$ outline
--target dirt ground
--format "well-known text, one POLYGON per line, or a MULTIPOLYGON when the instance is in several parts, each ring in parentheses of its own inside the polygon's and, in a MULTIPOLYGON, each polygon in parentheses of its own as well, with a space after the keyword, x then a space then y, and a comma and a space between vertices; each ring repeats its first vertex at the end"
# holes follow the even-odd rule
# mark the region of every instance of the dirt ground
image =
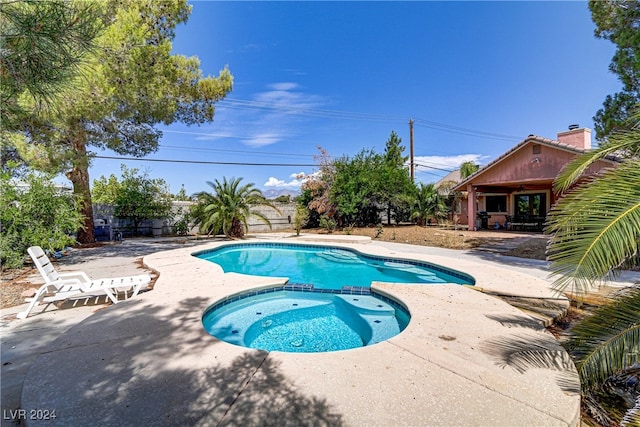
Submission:
MULTIPOLYGON (((35 274, 38 275, 37 270, 30 265, 20 269, 14 269, 6 270, 3 268, 0 275, 0 308, 6 308, 18 305, 23 304, 26 297, 31 296, 36 289, 43 283, 41 282, 33 283, 28 279, 35 274)), ((93 244, 77 245, 75 249, 81 250, 87 248, 105 245, 102 243, 97 243, 93 244)), ((56 263, 55 258, 51 262, 56 263)))
MULTIPOLYGON (((514 247, 504 251, 498 251, 505 255, 533 259, 539 259, 544 260, 547 242, 540 233, 519 233, 501 230, 497 231, 489 230, 475 231, 444 229, 437 227, 424 227, 412 225, 405 226, 384 226, 381 234, 377 227, 354 228, 350 230, 339 230, 333 233, 338 234, 348 234, 368 236, 375 240, 454 249, 466 249, 481 248, 485 246, 499 247, 510 241, 514 247)), ((319 233, 326 233, 322 230, 314 230, 319 233)))
MULTIPOLYGON (((506 231, 483 231, 449 230, 436 227, 424 227, 408 225, 406 226, 385 226, 380 234, 377 227, 355 228, 351 230, 336 230, 333 234, 347 234, 368 236, 376 240, 400 243, 456 249, 464 249, 481 248, 486 245, 501 247, 504 243, 514 239, 521 243, 501 253, 512 256, 527 258, 544 259, 544 252, 546 245, 546 240, 540 238, 540 234, 514 233, 506 231)), ((23 303, 25 297, 24 293, 39 286, 39 283, 35 284, 28 280, 35 272, 32 268, 28 267, 23 269, 2 271, 0 286, 0 308, 12 307, 23 303)), ((326 233, 326 230, 304 230, 305 233, 326 233)), ((82 245, 73 250, 80 250, 94 245, 82 245)))

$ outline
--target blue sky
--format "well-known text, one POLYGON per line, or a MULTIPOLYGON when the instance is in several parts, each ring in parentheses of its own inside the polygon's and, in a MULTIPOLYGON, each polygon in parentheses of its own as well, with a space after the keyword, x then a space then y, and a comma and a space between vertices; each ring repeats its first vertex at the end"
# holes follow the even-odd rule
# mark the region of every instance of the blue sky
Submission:
POLYGON ((173 163, 95 159, 90 171, 92 179, 112 173, 119 177, 121 163, 147 171, 152 178, 165 178, 174 193, 183 185, 189 194, 209 189, 205 182, 236 176, 262 190, 299 189, 298 173, 312 173, 318 145, 335 157, 355 155, 365 148, 382 152, 392 130, 398 133, 409 154, 409 120, 413 117, 417 181, 432 183, 467 159, 484 165, 531 134, 552 138, 574 123, 593 129, 592 118, 606 96, 620 90, 621 84, 607 69, 616 48, 610 42, 594 38, 594 26, 586 2, 221 2, 193 1, 193 12, 187 24, 177 29, 173 53, 199 57, 204 74, 216 75, 227 64, 234 76, 234 90, 216 108, 215 122, 199 126, 158 126, 164 133, 159 151, 147 159, 237 163, 284 164, 272 166, 173 163))

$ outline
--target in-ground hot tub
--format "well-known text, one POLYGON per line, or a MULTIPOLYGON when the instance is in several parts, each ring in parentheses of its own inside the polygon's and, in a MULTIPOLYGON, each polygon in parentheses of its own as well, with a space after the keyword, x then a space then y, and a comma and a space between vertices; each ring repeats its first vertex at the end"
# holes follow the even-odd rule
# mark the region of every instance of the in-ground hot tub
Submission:
POLYGON ((293 291, 275 288, 251 292, 229 298, 212 306, 204 312, 202 321, 205 328, 210 334, 221 340, 237 345, 271 351, 296 352, 306 353, 343 350, 371 345, 388 339, 400 333, 408 325, 410 317, 405 308, 395 301, 383 296, 369 293, 359 294, 326 293, 293 291))
POLYGON ((410 315, 401 303, 371 291, 373 281, 411 284, 460 284, 473 285, 476 281, 468 274, 422 261, 368 255, 347 247, 304 244, 274 243, 232 243, 214 249, 198 252, 193 255, 220 265, 224 271, 258 276, 287 277, 290 283, 284 287, 256 291, 230 297, 209 307, 203 315, 203 325, 210 334, 224 341, 241 346, 271 351, 300 352, 318 352, 342 350, 371 345, 388 339, 400 333, 409 323, 410 315))

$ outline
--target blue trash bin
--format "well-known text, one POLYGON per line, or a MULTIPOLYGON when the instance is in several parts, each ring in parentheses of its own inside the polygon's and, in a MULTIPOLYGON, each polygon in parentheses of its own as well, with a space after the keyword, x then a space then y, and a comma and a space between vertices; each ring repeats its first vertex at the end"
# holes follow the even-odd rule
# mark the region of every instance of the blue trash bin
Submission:
POLYGON ((109 241, 111 240, 111 227, 112 226, 104 224, 106 225, 98 225, 94 226, 94 237, 96 242, 100 242, 109 241))

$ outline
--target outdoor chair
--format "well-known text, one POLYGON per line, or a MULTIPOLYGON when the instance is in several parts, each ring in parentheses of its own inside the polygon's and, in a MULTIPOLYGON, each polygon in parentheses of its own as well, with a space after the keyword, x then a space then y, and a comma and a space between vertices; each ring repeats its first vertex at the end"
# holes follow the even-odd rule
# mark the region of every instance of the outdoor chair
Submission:
POLYGON ((518 216, 513 216, 506 215, 506 223, 508 224, 506 228, 513 231, 519 228, 520 230, 524 230, 524 220, 522 217, 518 216))
POLYGON ((123 291, 125 295, 131 291, 129 298, 136 296, 142 287, 150 283, 151 277, 147 274, 126 277, 108 278, 91 280, 83 271, 64 273, 58 273, 41 247, 37 246, 28 247, 28 252, 45 281, 43 285, 38 289, 33 297, 25 299, 29 304, 25 310, 17 314, 18 318, 22 319, 26 318, 32 309, 39 303, 47 303, 80 297, 107 296, 114 304, 118 302, 118 293, 123 291))

